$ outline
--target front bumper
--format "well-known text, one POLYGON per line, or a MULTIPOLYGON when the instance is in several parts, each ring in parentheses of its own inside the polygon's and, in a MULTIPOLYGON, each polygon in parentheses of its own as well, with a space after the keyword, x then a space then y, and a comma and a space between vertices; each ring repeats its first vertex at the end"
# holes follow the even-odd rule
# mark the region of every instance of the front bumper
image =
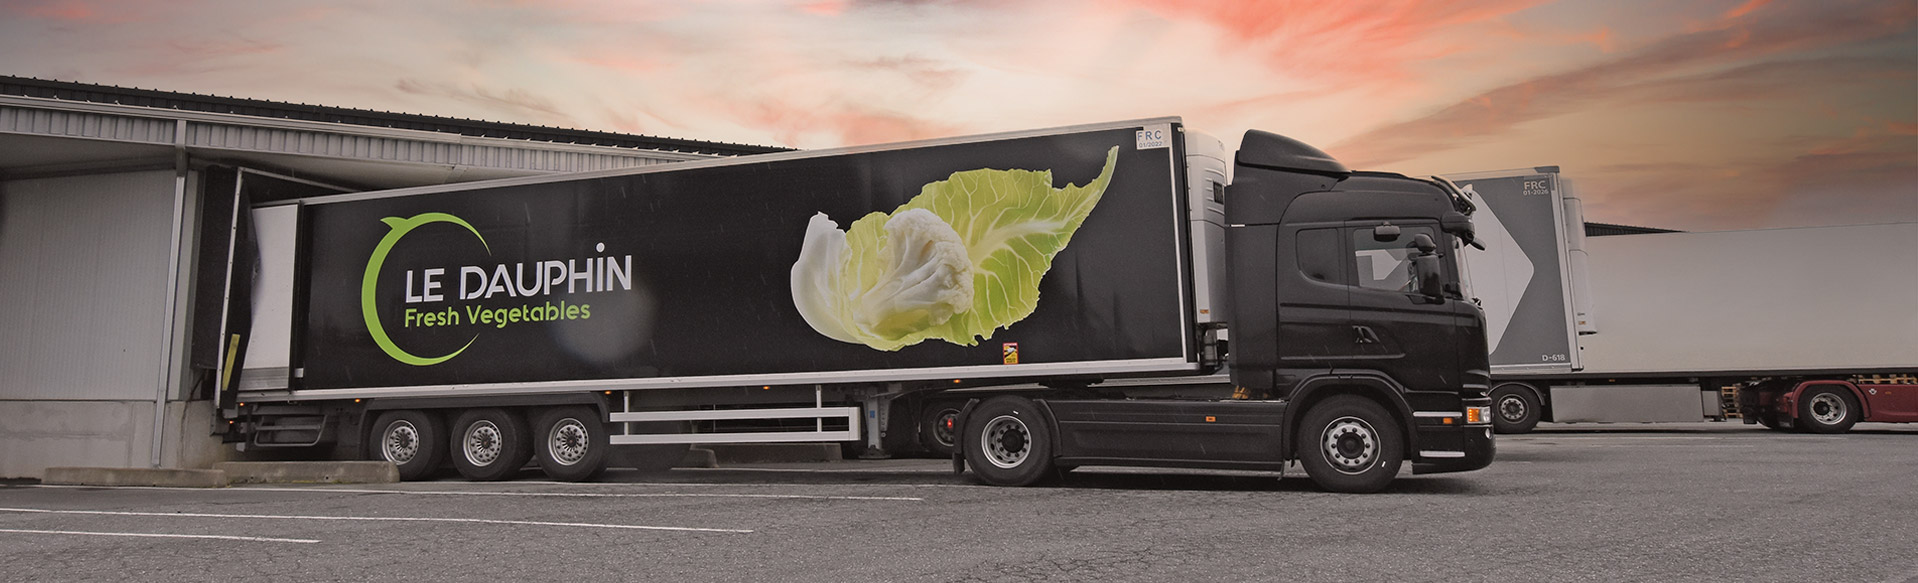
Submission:
MULTIPOLYGON (((1464 423, 1466 415, 1443 413, 1420 414, 1412 458, 1414 474, 1425 474, 1468 471, 1480 469, 1489 465, 1495 457, 1495 442, 1488 414, 1474 423, 1464 423)), ((1461 410, 1473 407, 1485 407, 1489 412, 1490 398, 1461 399, 1461 410)))

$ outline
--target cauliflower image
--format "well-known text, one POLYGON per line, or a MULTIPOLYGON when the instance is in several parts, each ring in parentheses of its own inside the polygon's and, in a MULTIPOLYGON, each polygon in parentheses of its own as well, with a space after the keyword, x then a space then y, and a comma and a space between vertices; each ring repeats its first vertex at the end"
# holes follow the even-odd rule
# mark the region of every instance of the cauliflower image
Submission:
POLYGON ((1051 171, 977 169, 953 173, 948 179, 924 185, 920 194, 890 213, 871 213, 855 221, 844 231, 822 212, 810 218, 799 257, 790 273, 794 305, 813 330, 836 340, 891 352, 933 338, 969 347, 1030 315, 1037 305, 1039 281, 1102 196, 1115 169, 1118 147, 1110 148, 1100 175, 1085 185, 1053 189, 1051 171))

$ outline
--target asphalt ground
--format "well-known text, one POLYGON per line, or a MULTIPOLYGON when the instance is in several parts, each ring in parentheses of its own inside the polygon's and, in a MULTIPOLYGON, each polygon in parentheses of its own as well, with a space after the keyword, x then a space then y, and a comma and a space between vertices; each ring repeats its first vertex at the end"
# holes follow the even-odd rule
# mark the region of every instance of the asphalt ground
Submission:
POLYGON ((1498 462, 1471 473, 1402 477, 1384 494, 1344 495, 1319 492, 1296 470, 1278 474, 1080 468, 1054 486, 993 488, 950 473, 949 461, 920 459, 682 469, 656 474, 614 471, 600 484, 544 482, 536 470, 499 484, 446 480, 372 486, 255 486, 209 489, 60 487, 15 483, 0 486, 0 581, 124 581, 341 580, 508 581, 557 579, 655 581, 1823 581, 1918 582, 1918 425, 1865 424, 1839 437, 1783 433, 1735 423, 1543 426, 1532 435, 1500 436, 1498 462))

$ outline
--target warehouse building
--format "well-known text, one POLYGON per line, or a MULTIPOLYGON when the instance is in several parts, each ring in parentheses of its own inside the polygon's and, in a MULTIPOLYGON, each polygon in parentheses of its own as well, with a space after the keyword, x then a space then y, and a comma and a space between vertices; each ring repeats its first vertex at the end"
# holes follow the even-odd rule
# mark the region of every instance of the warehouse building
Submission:
POLYGON ((621 168, 778 151, 771 148, 252 100, 0 76, 0 295, 8 308, 0 311, 0 478, 40 478, 48 466, 203 467, 230 454, 219 438, 221 419, 211 400, 221 352, 219 324, 234 215, 244 202, 543 174, 621 168))

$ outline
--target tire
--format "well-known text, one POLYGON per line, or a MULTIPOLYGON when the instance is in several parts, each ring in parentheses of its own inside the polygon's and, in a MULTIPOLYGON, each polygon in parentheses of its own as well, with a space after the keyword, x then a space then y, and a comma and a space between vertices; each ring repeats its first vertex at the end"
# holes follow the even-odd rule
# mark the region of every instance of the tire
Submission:
POLYGON ((959 407, 949 403, 938 403, 923 409, 920 421, 920 440, 922 447, 934 454, 949 457, 955 450, 960 428, 950 426, 949 422, 955 420, 959 412, 959 407))
POLYGON ((581 405, 542 409, 534 418, 532 439, 534 460, 548 477, 556 481, 569 482, 590 481, 606 471, 610 444, 607 430, 594 409, 581 405))
POLYGON ((1319 487, 1328 491, 1347 493, 1367 493, 1379 491, 1396 478, 1404 459, 1404 445, 1401 426, 1384 408, 1372 400, 1352 395, 1337 395, 1320 402, 1305 413, 1300 426, 1297 454, 1308 475, 1319 487))
POLYGON ((435 415, 421 410, 388 410, 380 413, 369 429, 367 460, 388 461, 396 464, 401 480, 410 481, 426 478, 441 467, 446 457, 443 422, 435 415))
POLYGON ((455 418, 448 451, 456 470, 465 478, 475 481, 495 481, 511 477, 529 461, 531 456, 530 437, 525 421, 516 413, 498 408, 467 409, 455 418))
POLYGON ((1799 400, 1798 426, 1812 433, 1829 434, 1844 433, 1857 423, 1862 413, 1859 404, 1850 392, 1840 387, 1826 385, 1814 387, 1804 392, 1799 400))
POLYGON ((1493 427, 1496 432, 1502 434, 1522 434, 1532 431, 1541 419, 1542 415, 1538 396, 1528 385, 1506 384, 1495 388, 1490 395, 1493 405, 1493 427))
POLYGON ((1033 401, 1021 397, 1001 396, 986 401, 970 412, 963 436, 966 463, 978 477, 987 484, 1002 486, 1026 486, 1057 477, 1053 462, 1052 434, 1050 424, 1033 401))

